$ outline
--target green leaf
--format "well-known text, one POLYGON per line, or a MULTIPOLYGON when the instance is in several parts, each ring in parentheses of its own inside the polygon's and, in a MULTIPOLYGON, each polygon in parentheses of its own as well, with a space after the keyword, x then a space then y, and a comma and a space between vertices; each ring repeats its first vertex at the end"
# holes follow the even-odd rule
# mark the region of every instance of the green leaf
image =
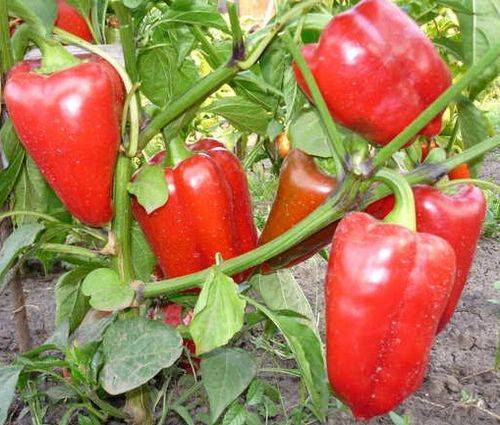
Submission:
POLYGON ((135 275, 140 281, 146 282, 150 280, 152 274, 157 261, 147 241, 143 232, 137 223, 138 222, 134 222, 132 228, 132 263, 135 275))
MULTIPOLYGON (((488 136, 488 122, 482 111, 477 108, 472 101, 463 96, 458 100, 458 120, 464 148, 467 149, 485 140, 488 136)), ((481 162, 482 164, 483 156, 470 163, 472 173, 475 177, 478 173, 481 162)))
POLYGON ((43 36, 48 36, 51 34, 57 14, 56 0, 9 0, 8 5, 9 10, 13 15, 21 18, 36 32, 43 36))
POLYGON ((229 404, 242 394, 256 375, 256 367, 253 360, 249 354, 241 349, 231 348, 229 349, 219 349, 202 358, 200 366, 202 378, 202 382, 206 390, 209 401, 212 421, 215 422, 229 404))
POLYGON ((71 5, 78 10, 83 17, 87 17, 90 15, 91 7, 91 0, 66 0, 67 3, 71 5))
POLYGON ((266 305, 271 309, 276 311, 281 310, 286 310, 298 313, 306 317, 310 320, 302 320, 302 322, 317 332, 314 322, 314 314, 308 301, 301 288, 293 276, 290 270, 284 269, 271 274, 261 275, 257 275, 250 281, 261 295, 266 305))
POLYGON ((128 184, 128 192, 135 195, 140 205, 143 206, 147 213, 150 214, 167 203, 169 193, 166 179, 162 167, 158 165, 147 165, 140 170, 133 181, 128 184))
POLYGON ((123 0, 124 5, 129 8, 132 9, 134 9, 142 5, 145 1, 146 0, 123 0))
POLYGON ((246 303, 238 294, 237 286, 231 278, 225 275, 215 265, 211 270, 206 282, 200 294, 194 310, 194 315, 189 327, 189 331, 192 337, 196 347, 196 355, 200 355, 211 351, 228 343, 233 336, 242 328, 246 303))
POLYGON ((74 333, 74 339, 79 347, 96 342, 100 342, 102 339, 105 332, 110 325, 114 322, 116 318, 114 315, 103 317, 101 312, 94 310, 90 310, 81 324, 74 333))
POLYGON ((298 85, 296 81, 294 71, 292 67, 288 67, 285 72, 283 87, 283 92, 286 108, 286 113, 285 122, 288 123, 296 119, 300 112, 303 108, 306 103, 306 97, 298 85))
POLYGON ((105 363, 101 372, 100 381, 104 389, 111 395, 121 394, 139 387, 149 381, 163 369, 171 366, 180 356, 183 350, 182 339, 178 332, 172 327, 166 325, 159 321, 150 320, 140 317, 131 317, 114 322, 107 330, 103 339, 103 351, 105 358, 105 363))
POLYGON ((33 223, 31 224, 24 225, 14 230, 4 242, 0 250, 0 293, 4 288, 5 283, 3 282, 5 275, 16 259, 25 249, 33 244, 44 227, 41 223, 33 223))
POLYGON ((24 162, 25 156, 25 152, 23 148, 18 144, 19 148, 14 151, 14 155, 9 163, 8 167, 0 171, 0 205, 4 204, 15 186, 22 169, 24 162))
POLYGON ((149 100, 158 106, 164 106, 175 97, 187 91, 190 87, 198 78, 198 72, 196 67, 192 61, 188 59, 184 60, 181 67, 178 66, 177 60, 178 54, 175 48, 170 45, 163 45, 143 51, 140 55, 138 61, 139 72, 141 76, 141 90, 149 100))
POLYGON ((122 283, 118 274, 113 270, 106 268, 101 268, 93 271, 86 276, 82 285, 82 293, 90 298, 90 305, 95 309, 101 311, 108 311, 110 312, 124 309, 130 306, 134 298, 135 292, 130 286, 122 283))
POLYGON ((1 381, 0 390, 0 425, 4 424, 7 418, 10 406, 14 398, 16 386, 21 372, 24 367, 18 366, 6 366, 0 365, 0 383, 1 381))
POLYGON ((316 333, 310 327, 303 324, 298 318, 274 312, 252 300, 253 305, 267 316, 281 332, 287 341, 293 353, 302 375, 302 379, 310 396, 315 415, 322 420, 324 419, 329 397, 329 389, 326 376, 326 370, 323 355, 321 341, 316 333))
POLYGON ((260 404, 264 395, 265 391, 265 387, 260 379, 256 379, 252 381, 252 382, 247 392, 246 397, 246 404, 249 406, 256 406, 260 404))
POLYGON ((331 157, 332 153, 327 136, 324 130, 319 117, 315 111, 310 111, 302 114, 294 121, 290 125, 288 135, 295 149, 297 148, 310 155, 327 158, 331 157))
MULTIPOLYGON (((457 13, 461 31, 463 56, 466 63, 469 67, 474 64, 496 43, 500 40, 500 8, 498 4, 498 0, 463 0, 461 4, 472 13, 461 12, 457 13)), ((473 97, 480 93, 491 81, 497 77, 500 71, 500 57, 494 64, 485 70, 485 72, 472 83, 470 89, 473 97)))
POLYGON ((187 425, 195 425, 195 423, 187 408, 183 406, 178 404, 171 405, 171 409, 180 416, 187 425))
POLYGON ((246 411, 243 405, 239 403, 233 403, 227 411, 223 418, 222 425, 244 425, 246 421, 246 411))
POLYGON ((268 126, 272 116, 260 106, 245 98, 237 96, 232 96, 217 99, 207 106, 202 109, 205 112, 221 116, 226 119, 237 129, 244 132, 255 133, 265 136, 267 131, 268 126))
POLYGON ((172 6, 163 17, 161 21, 165 23, 170 22, 198 25, 219 29, 226 32, 228 31, 226 23, 221 15, 214 6, 201 4, 193 1, 177 0, 172 5, 172 6))
MULTIPOLYGON (((43 213, 47 213, 51 215, 57 215, 66 222, 67 214, 62 204, 55 193, 50 187, 40 172, 33 160, 28 156, 26 159, 25 166, 20 175, 14 190, 14 209, 22 211, 31 211, 43 213)), ((35 218, 24 216, 15 217, 15 221, 17 225, 33 222, 35 218)))
POLYGON ((58 281, 55 288, 56 310, 56 314, 55 321, 57 326, 64 321, 69 322, 70 330, 73 331, 77 328, 85 316, 90 307, 88 299, 82 292, 82 284, 84 277, 93 270, 93 268, 81 267, 70 271, 61 276, 58 281))

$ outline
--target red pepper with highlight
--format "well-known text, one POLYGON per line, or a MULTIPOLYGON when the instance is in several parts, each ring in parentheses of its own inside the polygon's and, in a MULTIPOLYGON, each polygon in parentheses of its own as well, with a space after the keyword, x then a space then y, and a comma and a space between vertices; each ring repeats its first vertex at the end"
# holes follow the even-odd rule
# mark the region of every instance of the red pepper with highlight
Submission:
MULTIPOLYGON (((302 52, 314 76, 333 118, 346 127, 360 134, 368 140, 380 145, 385 145, 401 132, 425 109, 451 85, 450 71, 432 43, 423 33, 415 22, 408 17, 405 12, 389 0, 363 0, 353 8, 334 17, 324 30, 318 44, 305 45, 302 52)), ((420 132, 430 138, 441 131, 441 113, 420 132)), ((308 94, 307 84, 295 65, 297 80, 302 89, 308 94)))
MULTIPOLYGON (((475 254, 486 212, 486 201, 481 189, 471 185, 459 186, 454 193, 446 194, 436 188, 428 186, 417 186, 413 188, 417 214, 417 231, 433 234, 446 240, 454 249, 457 260, 457 269, 453 287, 449 300, 438 327, 438 332, 444 329, 451 318, 461 297, 475 254)), ((389 196, 369 206, 365 211, 377 218, 383 218, 392 210, 394 203, 394 196, 389 196)))
MULTIPOLYGON (((167 158, 168 165, 165 169, 165 177, 168 184, 169 196, 167 203, 149 215, 134 197, 132 202, 134 215, 145 234, 157 258, 161 269, 166 278, 171 278, 186 275, 209 267, 214 264, 216 254, 220 253, 223 259, 229 259, 242 254, 255 248, 257 244, 257 233, 253 220, 251 202, 246 175, 237 158, 230 152, 213 141, 203 140, 193 145, 188 149, 181 140, 176 139, 170 143, 167 158)), ((234 277, 236 281, 242 281, 250 274, 246 272, 234 277)), ((159 156, 153 162, 160 160, 159 156)))
POLYGON ((334 235, 325 284, 327 361, 329 380, 335 392, 351 409, 357 418, 368 419, 389 412, 420 387, 425 376, 431 348, 444 311, 447 305, 456 270, 455 254, 450 244, 440 237, 427 233, 415 232, 415 208, 411 188, 399 177, 406 187, 398 194, 398 202, 384 223, 365 213, 351 213, 340 222, 334 235))
POLYGON ((8 75, 5 90, 6 105, 15 130, 28 153, 70 213, 86 224, 93 226, 102 226, 109 222, 113 216, 112 197, 113 174, 120 141, 120 125, 124 99, 124 87, 118 74, 110 64, 95 55, 87 55, 77 64, 45 75, 37 72, 41 61, 24 61, 15 66, 8 75))

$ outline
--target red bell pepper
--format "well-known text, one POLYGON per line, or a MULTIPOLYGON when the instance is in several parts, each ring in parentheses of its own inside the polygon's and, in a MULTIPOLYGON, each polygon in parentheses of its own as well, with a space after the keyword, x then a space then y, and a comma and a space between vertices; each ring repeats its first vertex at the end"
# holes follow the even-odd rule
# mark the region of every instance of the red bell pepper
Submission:
POLYGON ((35 72, 40 65, 40 61, 24 61, 13 68, 9 74, 5 89, 5 101, 16 132, 28 153, 71 214, 88 225, 101 226, 110 221, 113 214, 111 196, 114 170, 120 139, 120 123, 124 99, 124 87, 118 74, 111 65, 97 56, 88 55, 79 64, 45 75, 35 72))
POLYGON ((451 171, 448 175, 450 179, 451 180, 470 179, 471 177, 471 173, 467 163, 466 165, 465 163, 459 166, 451 171))
MULTIPOLYGON (((352 213, 341 221, 334 235, 325 286, 327 359, 329 380, 335 392, 352 410, 356 417, 366 419, 389 412, 420 386, 425 374, 430 350, 434 341, 437 328, 448 300, 455 273, 455 255, 451 246, 443 239, 427 233, 417 233, 401 225, 383 223, 364 213, 352 213)), ((415 227, 414 207, 411 189, 407 186, 413 217, 410 229, 415 227)), ((393 219, 396 208, 391 215, 393 219)))
MULTIPOLYGON (((456 254, 457 262, 457 270, 452 291, 449 300, 438 327, 438 333, 445 327, 452 317, 464 288, 475 254, 486 212, 486 201, 481 190, 471 185, 461 186, 454 194, 446 194, 435 188, 428 186, 417 186, 413 188, 415 199, 417 215, 417 231, 433 234, 446 240, 453 248, 456 254)), ((378 218, 383 218, 390 212, 394 204, 394 196, 389 196, 369 206, 365 211, 378 218)))
POLYGON ((57 0, 57 4, 58 8, 57 13, 57 17, 55 23, 56 26, 89 42, 93 42, 94 38, 87 22, 85 19, 76 8, 68 4, 66 0, 57 0))
MULTIPOLYGON (((186 148, 182 141, 176 139, 170 143, 170 164, 164 169, 169 191, 169 197, 166 204, 150 214, 133 198, 133 214, 141 226, 157 258, 164 275, 169 278, 181 276, 207 268, 214 264, 216 254, 220 253, 224 259, 229 259, 254 249, 257 243, 257 234, 252 215, 251 202, 246 176, 237 158, 225 148, 217 147, 197 152, 200 148, 214 146, 213 142, 201 141, 192 147, 194 153, 186 148)), ((238 281, 243 281, 249 273, 242 273, 234 277, 238 281)))
MULTIPOLYGON (((363 0, 355 7, 334 17, 324 30, 318 44, 305 45, 302 52, 308 63, 324 98, 333 117, 344 126, 360 134, 374 143, 385 145, 403 130, 428 106, 451 85, 450 72, 431 42, 405 13, 389 0, 363 0)), ((441 114, 422 130, 421 134, 430 137, 439 133, 441 128, 441 114)), ((298 84, 309 94, 307 86, 299 70, 295 67, 298 84)))
MULTIPOLYGON (((333 192, 336 186, 336 179, 322 172, 315 163, 313 158, 297 149, 293 149, 284 160, 280 174, 278 190, 267 221, 259 240, 260 246, 278 237, 302 220, 324 202, 329 195, 333 192)), ((330 243, 337 223, 331 225, 287 251, 269 260, 263 267, 264 271, 290 266, 300 263, 313 255, 322 248, 330 243)))

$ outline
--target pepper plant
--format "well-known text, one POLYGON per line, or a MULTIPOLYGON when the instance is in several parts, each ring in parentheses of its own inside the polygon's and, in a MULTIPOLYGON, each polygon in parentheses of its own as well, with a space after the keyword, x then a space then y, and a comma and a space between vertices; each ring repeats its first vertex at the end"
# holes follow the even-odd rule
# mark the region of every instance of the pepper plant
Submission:
POLYGON ((0 280, 2 291, 28 260, 39 260, 49 272, 56 261, 68 269, 56 283, 56 333, 45 343, 20 354, 12 364, 1 368, 0 424, 5 421, 16 390, 28 408, 34 423, 46 423, 51 410, 61 412, 55 422, 93 424, 119 420, 138 424, 165 423, 170 414, 187 423, 263 423, 279 400, 279 392, 263 380, 264 373, 288 373, 299 378, 304 409, 296 409, 288 419, 299 423, 308 415, 325 422, 329 408, 346 403, 357 416, 367 418, 388 412, 421 385, 434 335, 449 322, 464 286, 486 209, 481 191, 468 186, 449 196, 417 185, 434 185, 442 191, 468 182, 497 193, 496 185, 476 179, 482 157, 500 144, 476 103, 498 74, 500 47, 496 33, 498 14, 488 2, 397 1, 417 24, 388 0, 364 0, 348 13, 342 13, 356 3, 313 0, 276 2, 276 14, 266 25, 246 31, 234 2, 130 0, 91 1, 75 0, 0 0, 0 44, 3 97, 7 107, 0 132, 6 167, 0 172, 0 201, 7 209, 0 217, 14 228, 0 250, 0 280), (287 267, 305 260, 329 244, 339 221, 345 217, 335 235, 326 284, 327 324, 327 361, 311 307, 287 267), (246 174, 264 160, 280 178, 278 193, 260 241, 254 224, 246 174), (353 346, 367 347, 374 341, 393 346, 399 338, 410 345, 412 326, 425 326, 415 360, 406 359, 402 350, 358 356, 357 367, 373 367, 382 382, 355 369, 345 370, 353 346), (457 226, 468 220, 466 242, 428 224, 434 220, 420 210, 426 196, 445 205, 442 212, 457 226), (295 369, 265 368, 240 343, 259 332, 253 343, 295 359, 295 369), (364 318, 346 313, 381 270, 388 289, 371 300, 381 307, 364 318), (357 235, 393 229, 383 239, 374 237, 351 275, 339 266, 358 254, 352 244, 357 235), (371 270, 363 261, 387 254, 386 238, 392 238, 398 260, 371 270), (402 248, 411 253, 434 250, 448 259, 439 265, 432 256, 406 263, 402 248), (466 196, 479 207, 467 216, 452 213, 466 196), (455 182, 446 176, 463 165, 471 175, 455 182), (401 225, 380 224, 365 214, 348 212, 365 209, 377 218, 401 225), (455 252, 466 243, 467 257, 456 262, 455 252), (409 291, 429 309, 416 310, 409 291), (428 294, 433 276, 439 276, 435 294, 428 294), (402 274, 411 274, 406 294, 403 290, 402 274), (329 165, 330 173, 320 169, 314 157, 329 165), (369 385, 352 391, 353 380, 369 385), (397 321, 386 321, 396 311, 402 312, 397 321), (375 325, 381 335, 363 333, 375 325), (387 355, 388 365, 371 362, 387 355), (357 31, 361 17, 369 28, 357 31))

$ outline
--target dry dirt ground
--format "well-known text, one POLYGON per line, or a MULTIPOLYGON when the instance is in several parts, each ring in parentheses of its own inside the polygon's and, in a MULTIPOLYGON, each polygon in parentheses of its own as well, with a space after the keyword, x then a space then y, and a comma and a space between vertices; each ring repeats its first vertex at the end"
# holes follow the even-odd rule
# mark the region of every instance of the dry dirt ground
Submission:
MULTIPOLYGON (((500 386, 499 373, 494 371, 495 354, 500 314, 500 307, 488 301, 500 297, 500 293, 494 289, 493 284, 499 277, 499 243, 496 239, 482 238, 468 284, 452 323, 439 337, 432 352, 429 370, 423 387, 395 411, 400 414, 408 414, 415 425, 473 425, 478 424, 491 425, 500 423, 500 386)), ((37 343, 46 339, 53 329, 54 308, 53 297, 55 277, 42 278, 34 276, 24 281, 32 334, 37 343)), ((295 268, 293 272, 300 283, 322 323, 322 282, 326 265, 320 258, 314 258, 306 263, 295 268)), ((0 361, 7 362, 13 359, 17 350, 11 323, 9 291, 0 295, 0 361)), ((287 405, 291 407, 298 402, 296 379, 280 378, 278 382, 287 405)), ((488 158, 482 176, 500 183, 500 169, 497 152, 488 158)), ((348 425, 356 423, 349 414, 336 410, 329 413, 328 424, 348 425)), ((387 416, 367 422, 369 425, 393 423, 387 416)))

